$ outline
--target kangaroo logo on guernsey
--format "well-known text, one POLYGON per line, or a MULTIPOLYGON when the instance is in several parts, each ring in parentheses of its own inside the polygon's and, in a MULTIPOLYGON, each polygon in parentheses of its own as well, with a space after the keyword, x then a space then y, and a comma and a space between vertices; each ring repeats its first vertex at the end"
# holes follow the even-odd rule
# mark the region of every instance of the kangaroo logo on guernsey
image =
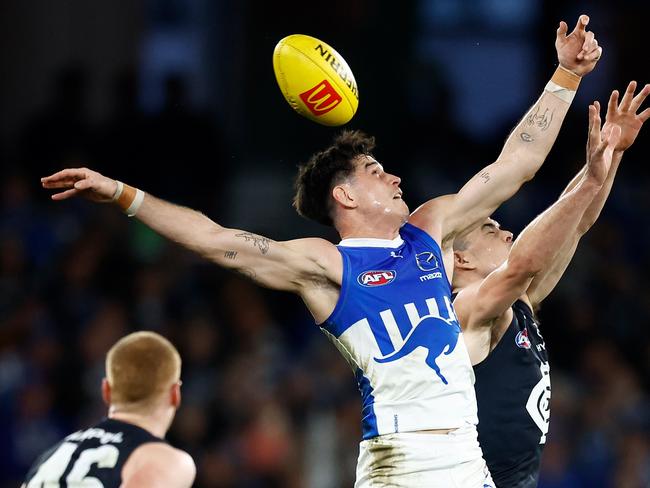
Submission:
POLYGON ((452 353, 455 348, 458 341, 459 331, 455 324, 450 321, 441 318, 429 316, 422 319, 420 323, 410 331, 410 332, 401 348, 385 357, 381 358, 374 358, 375 362, 382 363, 395 361, 406 356, 419 347, 427 348, 428 352, 425 363, 434 370, 444 384, 448 384, 447 380, 441 372, 435 360, 442 354, 448 355, 452 353))
POLYGON ((452 353, 456 347, 461 330, 448 297, 442 297, 439 304, 435 298, 431 298, 424 300, 429 313, 421 316, 415 303, 408 303, 404 305, 404 311, 408 320, 404 322, 402 312, 395 310, 386 310, 380 313, 381 321, 369 321, 365 319, 361 321, 369 325, 377 340, 382 357, 374 357, 374 361, 378 363, 387 363, 397 361, 410 354, 418 348, 423 346, 427 351, 425 362, 438 376, 444 384, 448 384, 448 380, 441 371, 435 360, 443 354, 448 355, 452 353), (381 340, 385 336, 390 337, 390 341, 381 340))

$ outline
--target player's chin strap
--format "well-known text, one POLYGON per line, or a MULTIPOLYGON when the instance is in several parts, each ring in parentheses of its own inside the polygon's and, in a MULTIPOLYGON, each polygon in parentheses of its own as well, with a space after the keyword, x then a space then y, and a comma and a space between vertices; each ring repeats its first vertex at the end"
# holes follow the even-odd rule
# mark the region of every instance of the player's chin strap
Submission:
POLYGON ((135 216, 141 205, 144 199, 145 193, 141 190, 125 184, 120 181, 116 180, 117 186, 116 191, 111 200, 116 203, 127 216, 131 217, 135 216))
POLYGON ((560 66, 558 66, 551 79, 544 88, 544 90, 556 96, 562 100, 570 104, 574 97, 581 80, 580 76, 560 66))

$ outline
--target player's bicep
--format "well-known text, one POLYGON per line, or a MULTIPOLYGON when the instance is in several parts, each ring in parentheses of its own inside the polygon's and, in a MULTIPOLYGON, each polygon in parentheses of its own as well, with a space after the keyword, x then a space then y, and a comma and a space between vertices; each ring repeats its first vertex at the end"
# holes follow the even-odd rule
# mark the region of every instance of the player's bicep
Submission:
POLYGON ((210 259, 222 266, 240 273, 264 287, 287 291, 297 291, 304 281, 315 275, 323 273, 323 269, 306 248, 299 243, 303 240, 279 242, 251 232, 235 229, 221 229, 215 236, 215 244, 212 248, 210 259))

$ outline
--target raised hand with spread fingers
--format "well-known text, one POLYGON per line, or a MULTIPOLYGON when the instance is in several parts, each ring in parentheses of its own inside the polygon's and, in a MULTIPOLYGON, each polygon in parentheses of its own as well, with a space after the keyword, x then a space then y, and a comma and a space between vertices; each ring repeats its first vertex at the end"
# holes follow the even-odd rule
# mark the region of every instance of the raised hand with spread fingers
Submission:
POLYGON ((619 104, 619 94, 618 90, 614 90, 611 95, 608 104, 605 124, 603 128, 604 132, 608 132, 614 124, 620 126, 621 130, 621 136, 616 147, 616 152, 621 152, 627 150, 634 142, 639 133, 644 122, 650 118, 650 107, 637 114, 646 98, 650 93, 650 84, 646 84, 640 92, 635 96, 637 85, 636 81, 631 80, 619 104))

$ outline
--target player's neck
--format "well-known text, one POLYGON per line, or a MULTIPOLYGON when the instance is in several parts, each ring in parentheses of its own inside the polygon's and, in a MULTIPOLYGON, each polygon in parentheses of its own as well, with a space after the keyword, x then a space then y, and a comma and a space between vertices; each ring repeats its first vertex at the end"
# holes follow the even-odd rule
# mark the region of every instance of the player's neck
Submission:
POLYGON ((147 431, 157 437, 164 438, 171 422, 163 417, 165 416, 161 412, 155 411, 153 413, 143 414, 135 412, 122 410, 116 406, 111 406, 108 413, 108 417, 112 419, 121 421, 135 425, 147 431))
POLYGON ((385 218, 379 221, 350 220, 337 223, 337 229, 341 239, 364 238, 383 239, 392 240, 399 236, 399 231, 403 224, 401 221, 397 222, 392 219, 385 218))
POLYGON ((485 278, 472 271, 460 270, 456 268, 454 271, 452 283, 452 293, 457 294, 476 283, 481 281, 485 278))

